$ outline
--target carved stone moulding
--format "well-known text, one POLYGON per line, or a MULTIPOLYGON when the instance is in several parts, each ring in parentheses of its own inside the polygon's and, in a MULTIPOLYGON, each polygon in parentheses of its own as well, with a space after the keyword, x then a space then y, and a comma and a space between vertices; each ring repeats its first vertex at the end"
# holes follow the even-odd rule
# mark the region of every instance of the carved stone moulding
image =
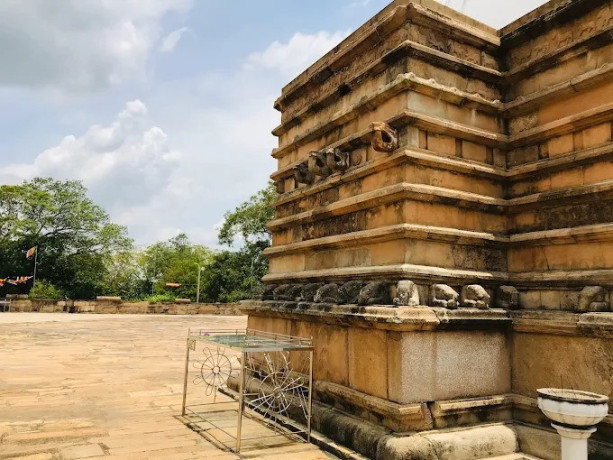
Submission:
POLYGON ((602 286, 585 286, 580 294, 577 307, 577 311, 582 312, 589 312, 608 311, 610 307, 607 294, 605 290, 602 286))
POLYGON ((483 309, 495 308, 505 310, 558 310, 582 313, 612 311, 610 300, 612 293, 603 286, 586 286, 580 291, 562 291, 533 289, 520 291, 512 286, 499 286, 494 290, 475 284, 467 285, 457 288, 444 284, 435 284, 428 286, 418 285, 410 280, 401 280, 396 282, 356 280, 341 282, 315 282, 304 284, 269 284, 264 286, 260 299, 264 300, 368 306, 429 307, 452 309, 462 308, 483 309))
POLYGON ((462 288, 461 293, 461 306, 465 308, 472 308, 485 309, 489 308, 490 304, 491 297, 488 293, 482 286, 478 285, 467 285, 462 288))
MULTIPOLYGON (((410 280, 404 279, 396 282, 355 280, 340 282, 314 282, 306 284, 292 284, 266 285, 260 300, 269 300, 289 302, 298 302, 346 305, 375 306, 416 307, 432 307, 452 309, 462 308, 481 309, 488 309, 492 307, 492 294, 482 286, 474 284, 463 286, 459 291, 450 286, 443 284, 434 284, 430 286, 420 286, 410 280)), ((519 307, 519 293, 514 287, 506 286, 500 286, 495 293, 496 308, 507 309, 515 309, 519 307)))
POLYGON ((602 286, 586 286, 581 290, 570 288, 559 288, 546 286, 527 289, 523 288, 519 290, 510 286, 501 286, 496 290, 495 301, 496 308, 511 310, 521 309, 526 310, 547 310, 583 313, 594 312, 605 312, 612 311, 610 300, 613 292, 602 286))
POLYGON ((374 150, 380 152, 390 153, 396 150, 399 145, 399 140, 398 133, 386 123, 380 122, 376 122, 372 124, 373 135, 371 139, 371 145, 374 150))
MULTIPOLYGON (((325 149, 311 152, 306 160, 296 165, 292 168, 293 176, 296 184, 312 185, 317 179, 322 180, 336 173, 345 173, 349 168, 357 166, 362 163, 362 157, 360 153, 355 154, 349 151, 345 151, 338 148, 327 148, 325 149)), ((372 126, 371 146, 375 151, 390 153, 396 150, 399 146, 399 137, 397 132, 386 123, 382 122, 374 122, 372 126)), ((287 192, 284 180, 281 179, 275 182, 276 191, 280 194, 287 192)))
POLYGON ((310 171, 307 162, 294 166, 293 171, 294 175, 294 179, 297 184, 304 184, 309 185, 313 183, 315 178, 311 171, 310 171))

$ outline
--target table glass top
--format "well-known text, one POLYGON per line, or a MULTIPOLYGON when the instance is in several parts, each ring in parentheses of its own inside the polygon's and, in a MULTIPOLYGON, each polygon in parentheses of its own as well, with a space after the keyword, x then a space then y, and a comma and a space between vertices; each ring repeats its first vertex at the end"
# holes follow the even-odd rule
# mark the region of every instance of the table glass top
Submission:
POLYGON ((248 330, 233 330, 229 331, 218 330, 214 331, 200 330, 189 330, 189 339, 193 340, 204 341, 214 344, 244 351, 270 351, 313 350, 312 339, 300 337, 282 335, 247 329, 248 330))

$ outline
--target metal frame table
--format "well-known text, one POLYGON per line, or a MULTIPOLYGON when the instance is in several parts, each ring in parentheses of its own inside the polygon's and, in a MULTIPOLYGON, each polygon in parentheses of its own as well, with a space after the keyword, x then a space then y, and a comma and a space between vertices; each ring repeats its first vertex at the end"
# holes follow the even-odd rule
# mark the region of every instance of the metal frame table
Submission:
POLYGON ((249 329, 237 330, 219 330, 189 329, 187 339, 183 391, 182 414, 212 425, 236 441, 234 452, 239 453, 241 448, 243 416, 259 416, 258 420, 267 422, 285 434, 298 435, 310 443, 313 375, 313 348, 312 339, 264 332, 249 329), (224 410, 198 411, 204 407, 226 405, 231 401, 238 402, 236 430, 236 435, 222 427, 216 425, 211 416, 224 410), (192 386, 204 384, 206 396, 213 397, 213 402, 187 405, 188 387, 191 379, 192 386), (232 400, 217 401, 220 393, 226 396, 231 396, 232 400), (305 425, 296 422, 291 415, 304 419, 305 425), (195 375, 190 379, 190 362, 195 375), (194 354, 200 348, 203 353, 194 358, 194 354), (232 390, 232 385, 239 390, 232 390))

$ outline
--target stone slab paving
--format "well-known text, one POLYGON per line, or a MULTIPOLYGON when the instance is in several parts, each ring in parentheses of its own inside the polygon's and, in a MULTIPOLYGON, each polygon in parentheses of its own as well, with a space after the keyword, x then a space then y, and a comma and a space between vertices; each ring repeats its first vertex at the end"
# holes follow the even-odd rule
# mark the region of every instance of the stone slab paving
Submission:
POLYGON ((240 456, 221 449, 187 427, 180 418, 185 342, 188 327, 221 328, 245 328, 247 317, 127 315, 85 315, 26 313, 0 313, 0 459, 43 460, 80 459, 162 459, 166 460, 259 458, 279 459, 328 459, 332 457, 312 445, 287 440, 283 437, 266 437, 274 432, 260 424, 255 430, 262 430, 261 441, 246 444, 240 456))

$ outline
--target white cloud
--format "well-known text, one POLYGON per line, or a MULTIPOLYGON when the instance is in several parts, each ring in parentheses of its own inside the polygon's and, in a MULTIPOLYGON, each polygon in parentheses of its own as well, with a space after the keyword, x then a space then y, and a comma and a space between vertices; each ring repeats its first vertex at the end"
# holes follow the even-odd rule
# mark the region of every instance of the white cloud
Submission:
POLYGON ((285 75, 292 75, 300 72, 304 70, 318 59, 337 45, 346 37, 349 35, 349 31, 339 31, 332 33, 325 31, 321 31, 315 34, 305 34, 298 32, 286 43, 282 43, 278 41, 273 42, 267 49, 261 52, 256 52, 249 55, 245 63, 245 69, 255 69, 259 68, 276 70, 285 75))
POLYGON ((287 43, 275 46, 304 54, 308 51, 310 57, 302 62, 297 61, 286 67, 276 65, 269 51, 273 46, 259 54, 267 56, 267 65, 253 65, 252 54, 235 68, 160 83, 147 96, 147 105, 139 101, 131 101, 111 121, 93 125, 79 133, 66 136, 55 146, 43 151, 30 163, 0 166, 0 181, 11 182, 40 175, 83 180, 92 198, 109 212, 113 221, 128 226, 130 234, 141 245, 186 232, 194 241, 211 246, 217 246, 217 226, 226 211, 233 209, 266 185, 269 176, 275 169, 275 162, 269 155, 277 141, 269 132, 279 123, 279 114, 271 106, 288 78, 298 74, 312 61, 335 45, 344 34, 322 33, 311 36, 298 34, 287 43))
POLYGON ((81 136, 69 135, 64 137, 58 145, 41 152, 31 164, 14 164, 0 168, 0 176, 27 179, 39 176, 48 176, 60 179, 81 179, 88 188, 93 199, 107 209, 114 217, 119 216, 119 223, 136 224, 134 216, 142 218, 142 224, 147 222, 147 215, 139 215, 135 212, 147 207, 161 195, 173 193, 172 177, 181 159, 181 154, 169 147, 167 136, 162 129, 156 126, 151 126, 147 118, 148 110, 143 102, 137 100, 128 102, 112 123, 105 126, 93 125, 81 136))
POLYGON ((168 35, 164 37, 160 45, 159 50, 162 52, 173 52, 176 47, 181 39, 184 33, 185 33, 189 30, 186 26, 181 28, 173 31, 168 34, 168 35))
POLYGON ((0 42, 3 52, 3 62, 0 68, 0 86, 48 88, 66 90, 97 90, 128 81, 145 77, 150 54, 162 34, 162 20, 167 13, 189 9, 193 0, 120 0, 98 1, 66 0, 57 1, 39 0, 1 0, 0 5, 0 42))

